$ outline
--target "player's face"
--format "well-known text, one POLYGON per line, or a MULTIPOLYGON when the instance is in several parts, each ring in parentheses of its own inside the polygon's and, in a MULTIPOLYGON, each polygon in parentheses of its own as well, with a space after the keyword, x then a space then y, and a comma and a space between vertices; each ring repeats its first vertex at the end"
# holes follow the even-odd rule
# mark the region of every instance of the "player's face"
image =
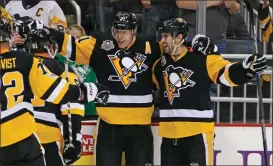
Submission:
POLYGON ((170 33, 162 33, 161 36, 161 41, 160 41, 163 47, 164 53, 171 54, 174 48, 173 41, 174 39, 170 33))
POLYGON ((134 36, 134 33, 133 35, 132 30, 127 30, 115 29, 114 34, 115 37, 118 44, 118 47, 121 48, 125 48, 129 46, 133 40, 134 36))

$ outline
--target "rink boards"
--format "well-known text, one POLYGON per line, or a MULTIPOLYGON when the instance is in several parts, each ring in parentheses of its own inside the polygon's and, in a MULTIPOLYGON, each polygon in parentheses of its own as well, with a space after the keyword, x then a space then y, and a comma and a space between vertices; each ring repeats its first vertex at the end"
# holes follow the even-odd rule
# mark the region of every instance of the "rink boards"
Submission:
MULTIPOLYGON (((214 148, 215 149, 214 156, 214 163, 217 165, 245 165, 243 166, 252 165, 264 165, 263 154, 263 149, 261 129, 260 125, 251 125, 229 124, 222 124, 216 126, 216 134, 214 148)), ((81 158, 74 165, 95 165, 95 147, 96 127, 96 121, 85 121, 82 126, 83 142, 83 153, 81 158)), ((160 165, 160 151, 161 137, 158 136, 158 124, 153 124, 152 126, 154 137, 154 165, 160 165)), ((267 140, 270 158, 270 165, 272 165, 272 125, 266 127, 267 140)))

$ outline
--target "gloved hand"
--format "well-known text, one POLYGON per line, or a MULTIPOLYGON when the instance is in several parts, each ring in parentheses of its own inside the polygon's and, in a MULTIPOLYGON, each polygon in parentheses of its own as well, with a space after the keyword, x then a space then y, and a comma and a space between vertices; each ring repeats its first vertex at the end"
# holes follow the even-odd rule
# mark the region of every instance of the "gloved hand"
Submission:
MULTIPOLYGON (((19 33, 20 35, 24 36, 26 34, 31 34, 36 31, 39 30, 45 29, 44 28, 44 26, 43 21, 37 20, 32 19, 34 18, 26 17, 20 17, 15 23, 15 31, 19 33)), ((17 17, 19 17, 18 15, 17 17)))
POLYGON ((214 53, 216 53, 218 50, 217 46, 211 42, 209 38, 203 35, 199 34, 195 35, 195 36, 192 41, 192 46, 193 50, 197 52, 201 52, 202 54, 206 55, 214 53))
POLYGON ((72 141, 72 144, 69 143, 69 140, 66 139, 64 143, 64 150, 63 154, 64 162, 67 164, 65 165, 70 165, 77 161, 81 156, 82 152, 82 136, 79 132, 77 135, 77 139, 72 141))
POLYGON ((81 83, 80 85, 81 91, 82 89, 83 95, 84 95, 82 99, 88 102, 94 101, 94 102, 102 104, 106 104, 106 103, 108 100, 110 94, 110 90, 108 88, 101 84, 95 83, 81 83))
POLYGON ((260 73, 264 71, 267 67, 266 59, 264 55, 262 54, 254 54, 244 59, 242 63, 243 68, 247 69, 251 69, 253 71, 257 73, 260 73))

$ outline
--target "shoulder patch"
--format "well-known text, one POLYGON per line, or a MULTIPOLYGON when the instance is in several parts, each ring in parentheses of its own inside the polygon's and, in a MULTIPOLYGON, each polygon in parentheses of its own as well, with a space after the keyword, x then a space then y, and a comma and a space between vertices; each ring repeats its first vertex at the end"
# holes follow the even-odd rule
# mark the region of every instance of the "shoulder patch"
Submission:
POLYGON ((101 49, 108 51, 112 49, 114 49, 114 45, 112 40, 104 40, 101 46, 101 49))

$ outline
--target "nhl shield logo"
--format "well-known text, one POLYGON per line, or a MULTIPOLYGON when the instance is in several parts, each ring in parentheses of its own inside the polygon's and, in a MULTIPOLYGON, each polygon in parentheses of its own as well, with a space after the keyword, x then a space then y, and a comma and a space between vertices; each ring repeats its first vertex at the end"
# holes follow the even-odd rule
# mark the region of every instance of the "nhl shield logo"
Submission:
POLYGON ((112 40, 107 40, 103 41, 103 42, 101 46, 101 49, 108 51, 114 48, 114 45, 112 40))

